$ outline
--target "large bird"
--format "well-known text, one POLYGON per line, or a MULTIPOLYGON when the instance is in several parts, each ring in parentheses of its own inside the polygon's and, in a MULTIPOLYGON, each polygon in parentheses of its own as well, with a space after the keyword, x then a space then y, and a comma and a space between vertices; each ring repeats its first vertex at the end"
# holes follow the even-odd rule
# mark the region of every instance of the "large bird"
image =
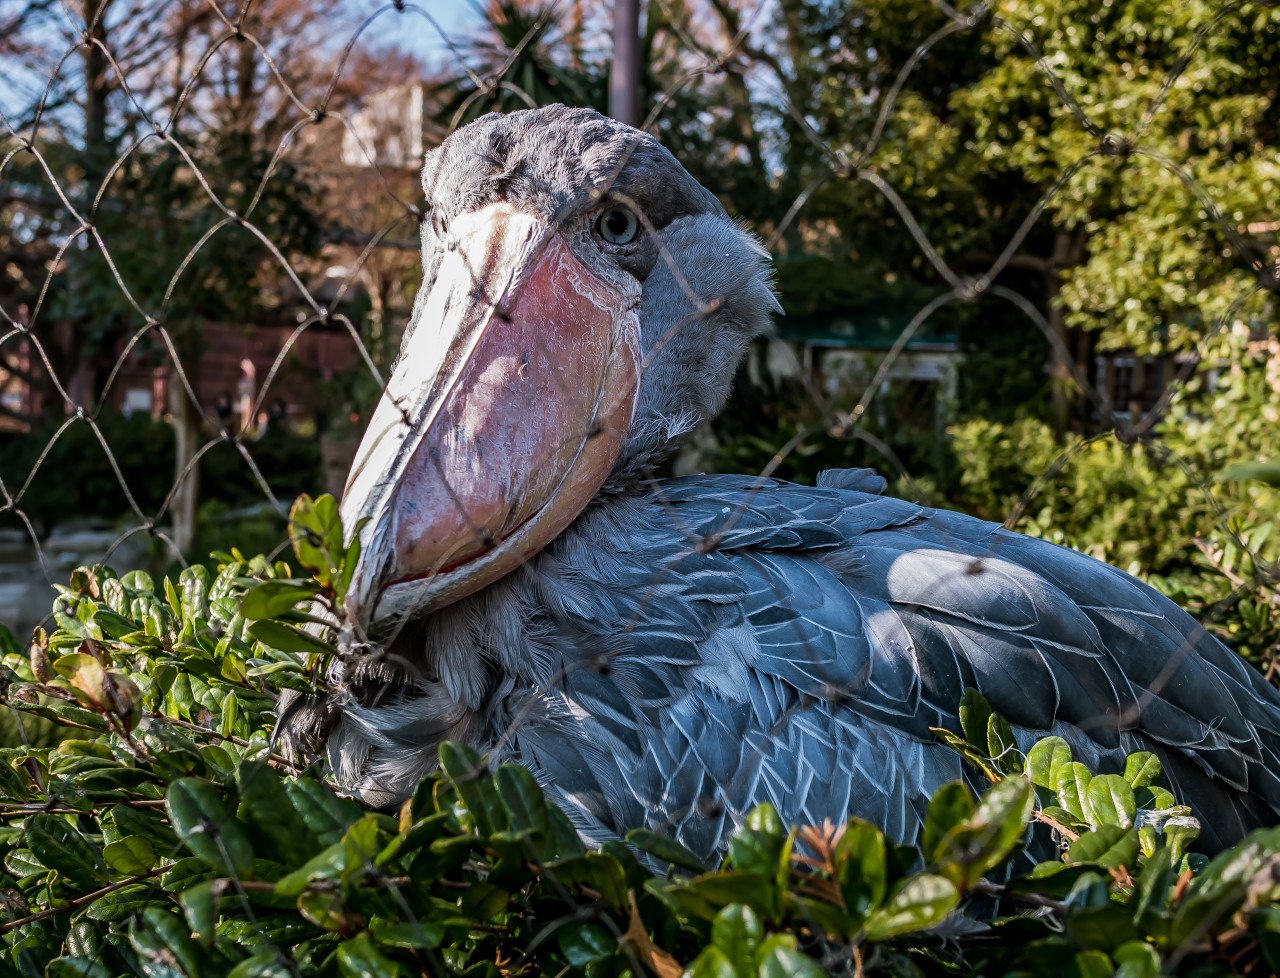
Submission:
POLYGON ((1012 723, 1021 748, 1056 733, 1095 769, 1118 770, 1127 751, 1155 751, 1173 792, 1195 808, 1209 850, 1231 843, 1280 813, 1280 695, 1173 603, 1130 576, 1082 554, 972 518, 880 495, 884 482, 865 470, 827 472, 816 487, 731 475, 645 480, 687 434, 722 410, 739 360, 776 308, 766 251, 653 137, 586 110, 557 107, 481 117, 428 154, 423 178, 431 214, 422 231, 424 280, 399 357, 356 456, 341 508, 345 526, 359 529, 362 549, 340 633, 344 655, 329 702, 293 708, 288 725, 295 735, 321 724, 334 776, 375 805, 401 799, 430 768, 445 737, 527 766, 588 837, 602 839, 646 825, 710 857, 754 804, 768 800, 789 824, 868 818, 898 842, 914 842, 931 792, 966 771, 930 727, 958 728, 957 703, 972 686, 1012 723))

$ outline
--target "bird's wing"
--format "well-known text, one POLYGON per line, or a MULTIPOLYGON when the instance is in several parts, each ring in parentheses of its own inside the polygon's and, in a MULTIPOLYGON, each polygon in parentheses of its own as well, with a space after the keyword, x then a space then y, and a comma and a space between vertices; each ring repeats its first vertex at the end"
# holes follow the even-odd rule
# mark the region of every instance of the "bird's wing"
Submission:
POLYGON ((726 826, 761 801, 770 801, 790 823, 867 817, 900 841, 913 841, 930 792, 963 773, 955 755, 935 741, 928 727, 958 729, 957 706, 965 687, 975 687, 1012 723, 1024 749, 1047 732, 1066 737, 1081 760, 1110 770, 1135 749, 1158 753, 1174 792, 1197 808, 1209 845, 1228 843, 1280 813, 1280 696, 1263 678, 1165 598, 1126 574, 1078 553, 964 516, 837 486, 811 488, 732 477, 702 477, 657 483, 647 501, 607 507, 541 564, 541 600, 565 658, 549 706, 518 731, 519 749, 589 827, 651 826, 671 832, 696 851, 714 852, 726 826))

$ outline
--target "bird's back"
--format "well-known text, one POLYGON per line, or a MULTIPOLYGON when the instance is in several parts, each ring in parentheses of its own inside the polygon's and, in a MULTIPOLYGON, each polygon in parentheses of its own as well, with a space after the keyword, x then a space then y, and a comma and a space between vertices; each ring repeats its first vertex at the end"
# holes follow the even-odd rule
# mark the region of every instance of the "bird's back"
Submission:
POLYGON ((1165 598, 1132 577, 1084 555, 959 514, 933 510, 855 489, 802 487, 737 477, 706 477, 653 484, 649 495, 599 506, 537 566, 531 587, 558 656, 553 690, 514 727, 513 747, 589 823, 617 831, 640 823, 672 832, 696 850, 711 852, 729 827, 757 802, 769 801, 793 824, 867 817, 900 841, 914 841, 928 796, 943 782, 965 775, 957 758, 928 728, 958 728, 957 707, 966 687, 976 688, 1011 722, 1024 749, 1041 736, 1058 733, 1071 743, 1077 757, 1102 770, 1118 770, 1126 753, 1150 749, 1160 757, 1174 794, 1196 807, 1208 846, 1227 844, 1280 812, 1280 696, 1255 671, 1165 598))
POLYGON ((643 824, 710 856, 751 806, 768 800, 790 824, 868 818, 899 842, 914 842, 929 795, 945 781, 968 776, 957 757, 928 728, 959 729, 957 708, 965 688, 976 687, 1011 724, 1023 750, 1043 735, 1058 734, 1094 769, 1118 770, 1126 753, 1150 749, 1160 757, 1170 789, 1199 815, 1207 848, 1229 844, 1255 826, 1280 822, 1280 695, 1255 671, 1168 600, 1132 577, 1084 555, 962 515, 881 496, 857 473, 834 473, 816 488, 731 476, 674 479, 598 502, 565 534, 521 571, 425 625, 417 640, 432 682, 344 718, 347 760, 394 792, 416 743, 455 734, 528 765, 588 833, 605 837, 643 824))

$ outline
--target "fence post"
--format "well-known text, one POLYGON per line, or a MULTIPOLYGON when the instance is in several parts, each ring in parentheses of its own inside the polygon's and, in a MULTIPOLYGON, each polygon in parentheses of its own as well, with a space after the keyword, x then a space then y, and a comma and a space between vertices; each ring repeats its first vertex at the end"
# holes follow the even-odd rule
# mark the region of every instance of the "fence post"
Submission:
POLYGON ((609 87, 609 112, 612 117, 627 125, 638 126, 639 48, 639 0, 614 0, 613 49, 609 87))

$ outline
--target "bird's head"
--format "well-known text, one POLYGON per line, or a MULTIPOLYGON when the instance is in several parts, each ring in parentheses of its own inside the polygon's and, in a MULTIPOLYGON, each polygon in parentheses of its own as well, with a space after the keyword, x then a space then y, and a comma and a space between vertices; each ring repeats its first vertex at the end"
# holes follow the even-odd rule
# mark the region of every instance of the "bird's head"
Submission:
POLYGON ((456 132, 428 155, 423 177, 430 213, 422 231, 424 279, 391 376, 358 450, 341 505, 345 527, 363 522, 361 555, 348 601, 350 615, 373 631, 453 602, 510 572, 560 534, 601 490, 623 487, 673 451, 681 437, 722 409, 741 355, 778 305, 770 288, 768 254, 653 137, 588 110, 557 107, 486 116, 456 132))

